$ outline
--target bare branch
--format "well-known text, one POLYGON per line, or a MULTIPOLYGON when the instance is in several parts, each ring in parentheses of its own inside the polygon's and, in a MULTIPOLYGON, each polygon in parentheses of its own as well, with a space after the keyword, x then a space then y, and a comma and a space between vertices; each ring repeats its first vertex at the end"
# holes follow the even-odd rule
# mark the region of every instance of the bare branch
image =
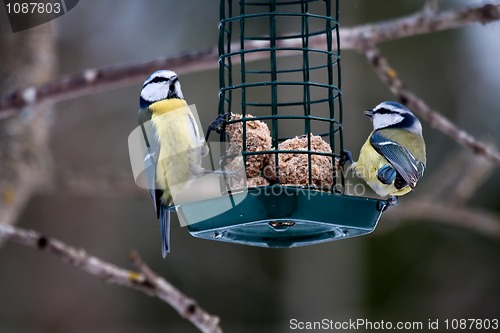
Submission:
POLYGON ((494 170, 495 165, 483 158, 471 158, 469 152, 465 150, 461 150, 454 153, 450 153, 437 169, 432 172, 418 188, 414 196, 419 200, 437 201, 456 206, 463 206, 468 202, 483 185, 494 170))
POLYGON ((464 171, 464 166, 471 160, 469 152, 460 148, 459 152, 448 154, 446 159, 430 174, 426 174, 422 182, 418 184, 418 186, 413 195, 417 200, 442 201, 446 193, 452 189, 457 181, 461 176, 464 171))
POLYGON ((341 37, 340 42, 343 49, 359 49, 363 47, 364 40, 368 40, 374 44, 417 35, 459 28, 474 23, 486 24, 496 21, 500 19, 500 1, 491 1, 487 4, 483 4, 472 7, 466 9, 452 10, 436 13, 425 9, 412 15, 396 19, 373 24, 369 24, 340 31, 341 37))
POLYGON ((48 102, 53 103, 85 95, 112 88, 117 88, 139 82, 152 72, 161 68, 175 68, 177 72, 181 73, 194 72, 218 67, 217 60, 217 49, 211 49, 203 51, 185 54, 178 56, 129 65, 115 66, 99 69, 89 69, 77 74, 64 77, 44 85, 37 87, 31 87, 20 89, 4 95, 0 97, 0 119, 5 118, 15 113, 14 109, 43 102, 48 102))
POLYGON ((136 289, 162 300, 174 308, 180 315, 193 323, 203 333, 222 333, 219 323, 219 318, 206 312, 193 300, 182 293, 172 285, 149 269, 135 252, 131 254, 131 259, 143 272, 139 273, 121 268, 89 254, 84 249, 77 249, 55 239, 48 238, 32 230, 26 230, 6 224, 0 222, 0 240, 9 240, 30 247, 53 254, 65 262, 81 269, 87 273, 98 277, 106 282, 136 289))
MULTIPOLYGON (((192 53, 140 63, 97 69, 90 69, 78 74, 68 76, 38 87, 30 87, 16 90, 0 97, 0 119, 16 114, 18 108, 43 102, 56 102, 108 89, 120 87, 139 82, 152 72, 160 68, 174 68, 179 73, 189 73, 218 68, 218 48, 213 48, 203 51, 192 53)), ((392 20, 350 28, 340 28, 342 50, 361 49, 366 38, 375 44, 386 41, 422 34, 458 28, 474 23, 486 24, 500 19, 500 1, 492 1, 487 4, 478 5, 474 7, 437 13, 424 11, 408 16, 392 20)), ((277 41, 277 47, 302 47, 302 40, 298 38, 277 41)), ((320 35, 311 38, 309 44, 311 48, 325 48, 325 37, 320 35)), ((246 56, 247 63, 268 58, 268 52, 254 52, 246 56)), ((245 41, 245 49, 252 49, 270 46, 266 41, 245 41)), ((279 56, 297 55, 292 51, 280 51, 279 56)), ((241 49, 238 42, 231 46, 236 53, 241 49)), ((233 64, 238 64, 240 57, 232 57, 233 64)))
POLYGON ((440 131, 464 147, 494 163, 500 167, 500 153, 495 149, 478 140, 465 131, 459 128, 446 118, 439 113, 433 110, 421 99, 408 89, 399 78, 396 71, 390 66, 387 60, 376 46, 370 41, 366 40, 361 50, 365 55, 382 81, 387 85, 393 94, 397 96, 402 103, 406 105, 434 128, 440 131))
POLYGON ((94 197, 104 197, 125 195, 129 197, 135 196, 139 197, 143 197, 147 191, 139 187, 134 181, 133 175, 130 170, 106 168, 94 168, 89 171, 83 171, 71 166, 58 164, 55 171, 53 188, 68 195, 72 195, 94 197))
POLYGON ((470 230, 487 237, 500 240, 500 217, 486 211, 469 207, 460 207, 445 205, 440 202, 418 201, 414 201, 405 205, 403 204, 397 209, 391 209, 384 214, 384 223, 389 221, 396 222, 410 220, 428 220, 456 227, 461 227, 470 230))
POLYGON ((157 296, 167 302, 176 309, 180 315, 189 320, 203 332, 206 333, 223 333, 219 325, 219 318, 208 314, 202 309, 199 306, 194 300, 187 297, 167 281, 153 272, 144 262, 136 251, 132 251, 130 254, 130 258, 133 263, 143 274, 150 283, 159 291, 157 296))
POLYGON ((425 2, 422 10, 424 14, 429 15, 437 13, 439 9, 440 3, 441 5, 442 0, 426 0, 425 2))
POLYGON ((453 191, 451 191, 446 201, 451 205, 456 206, 463 206, 473 197, 477 190, 483 186, 486 181, 493 172, 494 167, 492 163, 483 158, 469 159, 469 162, 468 167, 455 184, 453 191))

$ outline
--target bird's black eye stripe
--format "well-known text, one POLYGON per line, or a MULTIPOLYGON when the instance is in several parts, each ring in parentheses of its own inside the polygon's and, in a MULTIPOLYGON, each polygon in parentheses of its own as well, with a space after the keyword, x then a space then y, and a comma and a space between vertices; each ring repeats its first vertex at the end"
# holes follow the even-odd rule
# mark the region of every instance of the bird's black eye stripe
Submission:
POLYGON ((380 108, 382 109, 379 109, 375 111, 374 112, 374 113, 381 114, 389 114, 394 112, 389 110, 388 110, 384 108, 380 108))
POLYGON ((157 83, 168 82, 171 80, 173 82, 171 82, 172 84, 178 81, 178 77, 176 76, 170 79, 160 76, 156 76, 158 77, 155 77, 151 80, 145 83, 143 87, 144 87, 149 84, 153 83, 157 83))
POLYGON ((147 83, 156 83, 167 82, 168 80, 168 79, 164 77, 159 76, 152 79, 152 80, 147 83))

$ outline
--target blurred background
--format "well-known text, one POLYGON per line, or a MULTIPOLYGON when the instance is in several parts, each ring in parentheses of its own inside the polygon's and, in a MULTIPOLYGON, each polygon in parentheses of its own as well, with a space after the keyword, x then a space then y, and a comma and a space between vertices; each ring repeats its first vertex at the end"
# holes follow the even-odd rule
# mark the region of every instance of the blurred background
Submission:
MULTIPOLYGON (((49 140, 50 149, 39 156, 42 165, 51 165, 52 174, 43 176, 52 181, 28 201, 17 219, 17 225, 61 240, 121 266, 130 267, 127 256, 129 250, 136 249, 150 266, 211 313, 219 315, 224 332, 252 332, 275 333, 289 331, 289 320, 313 321, 327 318, 339 321, 362 318, 378 321, 424 321, 429 319, 478 318, 500 318, 500 241, 466 229, 448 226, 425 219, 425 211, 410 221, 381 220, 378 229, 368 236, 294 249, 265 249, 194 239, 174 218, 172 232, 172 252, 165 260, 161 259, 159 228, 148 192, 135 188, 128 158, 127 137, 135 127, 141 83, 76 98, 56 104, 40 121, 52 124, 49 133, 36 134, 34 141, 49 140), (117 189, 105 185, 113 176, 125 182, 117 189)), ((14 34, 10 30, 5 10, 0 10, 1 77, 2 92, 85 70, 172 56, 217 45, 219 12, 218 1, 103 0, 81 2, 67 14, 48 24, 14 34), (28 38, 47 40, 39 49, 15 47, 28 38), (22 78, 12 79, 8 69, 16 69, 22 78), (17 67, 6 66, 9 57, 17 59, 17 67), (38 63, 33 60, 35 52, 46 54, 38 63)), ((106 284, 50 255, 8 242, 0 248, 0 332, 18 333, 45 332, 198 332, 165 303, 130 289, 106 284)), ((407 86, 437 110, 476 137, 500 146, 500 65, 499 22, 385 42, 380 47, 407 86)), ((342 52, 342 76, 345 148, 352 151, 355 159, 372 125, 361 111, 393 98, 361 54, 347 50, 342 52)), ((347 27, 399 17, 421 9, 422 1, 395 1, 341 0, 341 26, 347 27)), ((215 117, 218 103, 218 70, 209 70, 181 76, 183 92, 190 104, 197 104, 204 127, 215 117)), ((431 179, 463 149, 450 139, 423 123, 429 156, 426 173, 420 189, 432 189, 431 179)), ((494 168, 484 183, 466 205, 500 214, 500 173, 494 168)), ((417 193, 402 198, 396 210, 404 210, 416 196, 425 197, 417 188, 417 193)), ((443 8, 455 8, 480 1, 443 1, 443 8)), ((29 111, 25 111, 19 122, 32 120, 29 111)), ((478 158, 466 152, 466 160, 478 158)))

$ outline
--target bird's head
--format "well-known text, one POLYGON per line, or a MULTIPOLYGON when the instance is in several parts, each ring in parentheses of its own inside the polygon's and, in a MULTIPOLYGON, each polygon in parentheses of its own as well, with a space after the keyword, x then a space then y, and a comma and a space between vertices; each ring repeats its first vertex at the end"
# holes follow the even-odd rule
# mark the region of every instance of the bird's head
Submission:
POLYGON ((416 116, 407 108, 401 104, 396 102, 387 101, 381 103, 371 110, 368 110, 364 112, 367 116, 371 117, 374 130, 377 130, 387 128, 394 128, 401 129, 420 134, 422 133, 422 127, 420 122, 416 116))
POLYGON ((142 88, 140 96, 140 103, 141 109, 145 108, 154 103, 162 100, 174 98, 180 99, 184 98, 182 93, 181 86, 176 73, 169 70, 160 70, 151 74, 145 81, 142 88))

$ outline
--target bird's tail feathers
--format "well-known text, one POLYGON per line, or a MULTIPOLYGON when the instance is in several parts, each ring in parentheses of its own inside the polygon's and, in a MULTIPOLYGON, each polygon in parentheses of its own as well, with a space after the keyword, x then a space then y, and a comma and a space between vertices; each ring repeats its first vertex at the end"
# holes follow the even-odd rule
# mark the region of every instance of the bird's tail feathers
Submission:
POLYGON ((160 228, 162 248, 162 255, 164 259, 169 251, 170 253, 170 211, 167 206, 161 205, 160 206, 160 228))

